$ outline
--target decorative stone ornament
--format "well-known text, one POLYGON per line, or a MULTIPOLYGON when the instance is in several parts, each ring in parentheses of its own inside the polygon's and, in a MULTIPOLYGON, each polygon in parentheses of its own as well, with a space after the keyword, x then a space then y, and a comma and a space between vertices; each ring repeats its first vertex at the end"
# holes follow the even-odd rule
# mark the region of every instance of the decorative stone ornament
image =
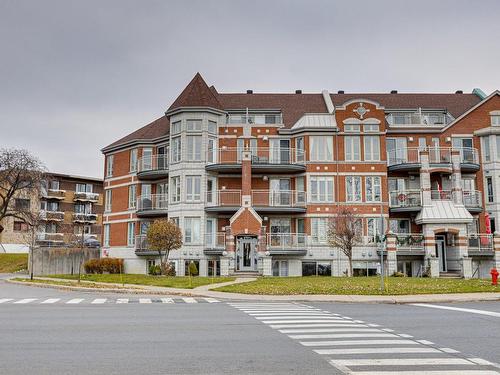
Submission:
POLYGON ((364 117, 370 110, 364 107, 362 102, 360 102, 358 107, 353 110, 359 117, 362 120, 364 117))

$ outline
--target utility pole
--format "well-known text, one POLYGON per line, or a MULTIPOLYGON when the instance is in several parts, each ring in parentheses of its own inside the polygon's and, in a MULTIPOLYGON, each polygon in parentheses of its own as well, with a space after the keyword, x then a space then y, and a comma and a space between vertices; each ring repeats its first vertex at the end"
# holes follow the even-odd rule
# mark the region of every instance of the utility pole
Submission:
POLYGON ((381 199, 380 210, 381 224, 379 229, 382 232, 380 236, 380 244, 381 252, 380 250, 381 256, 380 254, 381 268, 380 290, 383 294, 385 290, 384 274, 385 270, 384 269, 384 245, 385 241, 383 241, 384 225, 383 207, 382 196, 382 185, 381 187, 381 199))

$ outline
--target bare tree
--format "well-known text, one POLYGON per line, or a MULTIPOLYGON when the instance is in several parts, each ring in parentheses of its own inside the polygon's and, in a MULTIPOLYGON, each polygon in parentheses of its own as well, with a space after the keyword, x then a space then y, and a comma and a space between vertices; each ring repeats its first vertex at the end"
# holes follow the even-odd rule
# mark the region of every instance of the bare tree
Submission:
POLYGON ((42 162, 37 158, 30 154, 27 150, 17 149, 0 149, 0 235, 5 228, 1 225, 2 220, 8 217, 14 218, 27 223, 29 225, 29 221, 34 219, 31 214, 31 210, 27 210, 22 206, 15 205, 15 198, 21 198, 32 199, 34 196, 38 198, 41 187, 41 182, 44 177, 45 168, 42 162))
POLYGON ((353 253, 353 249, 356 244, 361 243, 362 238, 361 221, 360 217, 356 215, 352 209, 348 207, 339 207, 329 223, 329 227, 327 233, 327 239, 330 246, 340 249, 348 259, 349 263, 348 276, 352 276, 353 272, 353 266, 352 261, 353 253))
POLYGON ((37 208, 35 208, 36 204, 32 204, 32 206, 29 211, 22 212, 23 221, 27 226, 27 230, 23 236, 24 242, 29 248, 29 263, 30 279, 33 280, 34 274, 34 252, 37 247, 39 238, 40 231, 40 227, 45 224, 45 219, 41 211, 37 208))
POLYGON ((170 251, 178 249, 182 246, 182 234, 178 226, 171 220, 162 219, 160 220, 156 220, 148 227, 147 236, 148 247, 152 250, 157 251, 160 257, 161 269, 162 274, 167 274, 168 268, 168 258, 170 251))

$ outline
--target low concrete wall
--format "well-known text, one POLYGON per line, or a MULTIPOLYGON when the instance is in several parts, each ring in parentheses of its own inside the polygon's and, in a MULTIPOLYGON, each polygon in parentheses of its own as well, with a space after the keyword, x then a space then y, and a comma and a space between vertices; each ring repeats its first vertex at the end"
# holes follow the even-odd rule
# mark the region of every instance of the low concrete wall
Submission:
MULTIPOLYGON (((82 265, 82 272, 84 274, 83 265, 87 260, 100 257, 100 248, 86 248, 82 249, 76 248, 68 248, 40 247, 33 250, 33 265, 34 275, 38 276, 54 274, 77 274, 79 265, 82 265)), ((27 263, 31 268, 31 260, 27 263)))

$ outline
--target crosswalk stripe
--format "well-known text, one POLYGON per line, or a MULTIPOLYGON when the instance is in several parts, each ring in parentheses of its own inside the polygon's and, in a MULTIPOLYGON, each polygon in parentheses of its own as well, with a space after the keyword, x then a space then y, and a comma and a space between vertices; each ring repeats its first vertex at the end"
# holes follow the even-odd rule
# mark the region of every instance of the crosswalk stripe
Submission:
POLYGON ((355 327, 347 328, 341 327, 343 328, 327 328, 305 329, 290 329, 280 330, 279 332, 286 334, 295 333, 323 333, 346 332, 381 332, 375 328, 371 328, 355 327))
MULTIPOLYGON (((326 323, 298 324, 281 324, 275 325, 273 324, 269 326, 274 329, 291 328, 304 328, 325 327, 336 327, 347 326, 345 327, 354 326, 359 326, 355 324, 352 324, 352 322, 346 321, 340 321, 338 322, 332 323, 330 322, 326 323)), ((289 323, 291 322, 286 322, 289 323)))
MULTIPOLYGON (((298 323, 330 323, 334 322, 339 323, 343 321, 340 321, 322 318, 320 319, 310 319, 290 320, 271 320, 261 321, 265 324, 279 324, 298 323)), ((344 321, 347 323, 352 323, 352 321, 344 321)))
POLYGON ((129 299, 127 298, 118 298, 116 301, 117 304, 125 304, 129 303, 129 299))
POLYGON ((375 345, 420 345, 412 340, 336 340, 334 341, 300 341, 299 343, 304 346, 312 347, 317 346, 352 346, 375 345))
POLYGON ((161 302, 163 303, 167 303, 171 304, 175 303, 173 299, 171 298, 161 298, 161 302))
POLYGON ((319 317, 329 317, 340 320, 343 320, 336 317, 331 317, 333 316, 324 313, 318 312, 306 312, 308 313, 300 312, 294 312, 290 313, 286 312, 282 312, 278 313, 249 313, 248 315, 256 317, 274 316, 278 317, 283 316, 298 317, 296 316, 319 317))
POLYGON ((304 310, 300 309, 280 310, 262 310, 258 309, 260 310, 241 310, 249 314, 256 314, 260 313, 263 314, 268 313, 273 314, 284 313, 282 314, 295 313, 322 313, 321 311, 317 310, 304 310))
POLYGON ((3 298, 1 299, 0 300, 0 304, 3 303, 4 303, 14 300, 10 298, 3 298))
POLYGON ((198 303, 194 298, 188 297, 184 297, 186 298, 181 298, 187 303, 198 303))
POLYGON ((387 333, 361 333, 359 334, 355 333, 350 334, 313 334, 293 335, 289 335, 290 338, 295 339, 320 339, 349 338, 394 338, 395 335, 387 333))
POLYGON ((139 301, 140 304, 148 304, 152 303, 152 300, 148 298, 140 298, 139 301))
POLYGON ((467 358, 467 360, 468 360, 475 363, 475 364, 487 366, 493 366, 498 367, 499 365, 483 359, 481 358, 467 358))
POLYGON ((464 375, 464 373, 468 375, 498 375, 499 373, 495 371, 487 370, 472 370, 468 369, 465 373, 464 370, 450 370, 418 371, 420 370, 414 371, 413 370, 407 371, 396 371, 398 372, 390 371, 355 371, 357 372, 350 371, 349 374, 352 375, 414 375, 464 375))
POLYGON ((93 304, 103 304, 108 300, 105 298, 97 298, 99 299, 95 299, 90 303, 93 304))
POLYGON ((454 349, 448 348, 439 348, 439 350, 446 353, 453 354, 459 353, 460 352, 454 349))
POLYGON ((330 360, 330 363, 341 366, 351 367, 352 366, 414 366, 437 365, 475 365, 475 364, 465 359, 448 357, 446 358, 387 358, 379 359, 381 358, 365 359, 348 359, 330 360))
POLYGON ((289 316, 282 315, 278 316, 256 316, 255 318, 259 320, 270 320, 274 319, 278 320, 289 319, 310 319, 308 318, 317 319, 321 319, 333 321, 342 321, 342 320, 335 317, 328 316, 324 315, 307 315, 289 316))
POLYGON ((219 303, 220 301, 214 298, 204 298, 205 301, 209 303, 219 303))
POLYGON ((41 304, 52 304, 57 302, 60 301, 60 298, 50 298, 46 300, 41 302, 41 304))
POLYGON ((440 309, 455 311, 471 313, 496 317, 500 317, 500 312, 495 312, 483 310, 475 309, 464 308, 449 306, 438 305, 430 304, 418 303, 414 303, 413 306, 425 307, 429 308, 440 309))
POLYGON ((360 348, 338 349, 320 349, 314 350, 317 354, 326 355, 333 355, 356 354, 386 354, 419 353, 439 353, 439 350, 433 348, 425 347, 413 347, 409 348, 393 347, 386 348, 360 348))
POLYGON ((28 298, 26 299, 22 299, 15 302, 13 303, 18 304, 25 304, 30 303, 37 300, 37 298, 28 298))
POLYGON ((85 300, 82 298, 74 298, 76 299, 72 299, 66 302, 66 304, 78 304, 85 300))

